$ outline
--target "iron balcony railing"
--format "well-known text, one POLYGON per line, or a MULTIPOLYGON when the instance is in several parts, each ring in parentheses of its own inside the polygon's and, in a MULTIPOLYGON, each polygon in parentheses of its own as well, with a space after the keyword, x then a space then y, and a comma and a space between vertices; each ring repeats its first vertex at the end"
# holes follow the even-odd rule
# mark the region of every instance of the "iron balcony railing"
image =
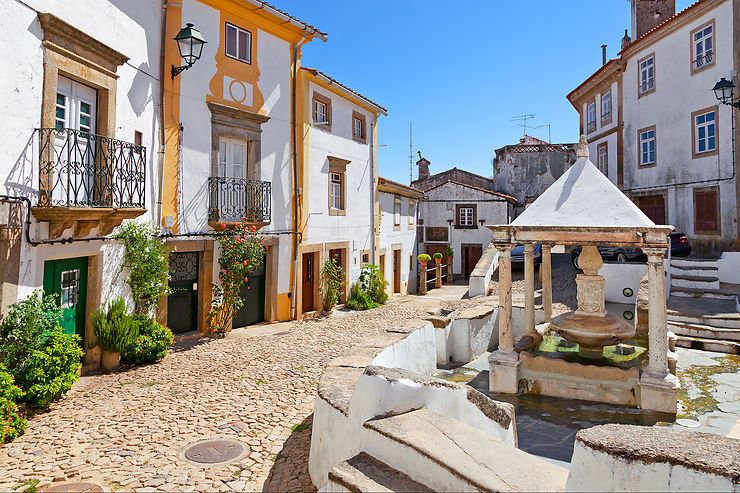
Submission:
POLYGON ((700 56, 692 62, 693 66, 693 70, 697 70, 713 63, 713 52, 709 52, 704 55, 700 56))
POLYGON ((208 181, 209 191, 209 221, 228 222, 242 221, 245 217, 247 221, 269 223, 271 219, 271 182, 225 177, 210 177, 208 181))
POLYGON ((146 147, 83 131, 70 129, 42 128, 38 129, 39 135, 39 206, 141 208, 145 208, 146 147))

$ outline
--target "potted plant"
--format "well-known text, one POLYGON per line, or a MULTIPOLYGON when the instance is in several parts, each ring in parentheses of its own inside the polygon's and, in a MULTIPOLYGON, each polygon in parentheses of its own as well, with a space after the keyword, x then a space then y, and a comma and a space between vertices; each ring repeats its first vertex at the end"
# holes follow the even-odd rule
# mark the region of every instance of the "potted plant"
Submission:
POLYGON ((440 253, 438 252, 433 254, 433 257, 438 265, 441 264, 441 259, 442 261, 443 255, 440 253))
POLYGON ((93 314, 92 318, 97 344, 102 350, 101 368, 108 373, 118 368, 120 364, 121 354, 128 347, 134 343, 138 336, 138 326, 132 317, 128 315, 125 301, 118 296, 108 307, 107 311, 100 308, 93 314))
POLYGON ((454 256, 454 252, 452 248, 448 245, 446 247, 446 254, 451 260, 454 256))
POLYGON ((421 254, 417 256, 417 260, 421 263, 422 267, 426 268, 427 262, 432 259, 431 258, 428 254, 421 254))

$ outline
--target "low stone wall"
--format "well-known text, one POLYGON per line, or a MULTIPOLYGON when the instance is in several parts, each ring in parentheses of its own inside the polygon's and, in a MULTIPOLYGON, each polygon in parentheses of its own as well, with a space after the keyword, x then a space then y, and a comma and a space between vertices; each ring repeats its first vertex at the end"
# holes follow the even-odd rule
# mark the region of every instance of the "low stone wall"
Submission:
POLYGON ((721 282, 737 284, 740 284, 740 252, 723 252, 717 263, 718 270, 721 282))
POLYGON ((493 272, 497 269, 499 253, 492 243, 490 244, 483 253, 471 274, 469 280, 469 297, 473 298, 487 293, 488 288, 493 272))
POLYGON ((578 431, 566 490, 571 491, 740 491, 740 440, 712 434, 673 430, 663 428, 608 424, 578 431))
POLYGON ((637 297, 640 285, 640 281, 647 273, 647 265, 640 263, 628 264, 630 263, 605 263, 598 272, 606 279, 605 292, 605 301, 614 303, 633 304, 637 303, 637 297), (629 289, 629 296, 625 296, 625 289, 629 289))

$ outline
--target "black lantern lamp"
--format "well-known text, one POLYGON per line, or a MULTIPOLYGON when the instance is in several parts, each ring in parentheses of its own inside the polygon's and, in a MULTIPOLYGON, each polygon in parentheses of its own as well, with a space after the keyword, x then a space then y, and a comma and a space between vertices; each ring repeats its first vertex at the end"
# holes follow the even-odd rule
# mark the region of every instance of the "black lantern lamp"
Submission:
POLYGON ((713 88, 717 100, 723 104, 730 105, 740 109, 740 101, 734 100, 734 90, 735 86, 733 82, 723 77, 719 82, 717 82, 713 88))
POLYGON ((203 46, 206 42, 199 30, 195 29, 193 23, 187 23, 185 27, 180 30, 173 40, 177 41, 180 54, 187 65, 178 67, 172 66, 172 79, 183 71, 188 69, 201 57, 203 46))

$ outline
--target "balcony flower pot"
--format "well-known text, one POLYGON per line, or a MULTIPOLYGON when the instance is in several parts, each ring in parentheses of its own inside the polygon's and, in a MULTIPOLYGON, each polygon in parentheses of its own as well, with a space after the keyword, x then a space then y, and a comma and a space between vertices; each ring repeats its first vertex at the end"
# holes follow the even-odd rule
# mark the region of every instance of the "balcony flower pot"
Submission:
POLYGON ((428 267, 427 266, 428 261, 420 261, 422 267, 424 268, 428 267))
POLYGON ((105 372, 111 372, 119 368, 120 364, 121 354, 120 352, 113 353, 103 350, 102 353, 101 369, 105 372))
POLYGON ((442 259, 440 258, 436 258, 434 259, 437 265, 440 265, 442 261, 442 259))

